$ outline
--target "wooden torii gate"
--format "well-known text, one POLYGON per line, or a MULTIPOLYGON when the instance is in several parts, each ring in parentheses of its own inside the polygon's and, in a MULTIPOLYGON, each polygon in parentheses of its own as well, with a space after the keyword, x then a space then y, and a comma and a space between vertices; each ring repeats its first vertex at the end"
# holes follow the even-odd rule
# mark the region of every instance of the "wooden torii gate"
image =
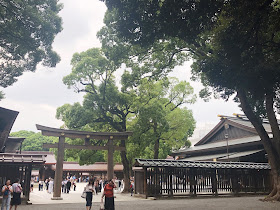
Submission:
POLYGON ((55 174, 54 183, 54 187, 53 200, 61 200, 61 187, 63 172, 64 150, 67 149, 77 149, 98 150, 108 150, 107 176, 108 179, 113 179, 114 169, 113 156, 114 150, 124 151, 125 147, 118 146, 114 146, 113 140, 125 140, 132 135, 132 132, 93 132, 70 130, 52 128, 36 124, 36 128, 42 132, 42 135, 49 136, 59 137, 59 142, 54 144, 44 143, 42 148, 58 148, 56 167, 55 174), (84 139, 85 141, 84 145, 72 145, 65 143, 65 137, 72 138, 77 138, 84 139), (107 145, 103 146, 95 146, 90 144, 90 139, 103 140, 108 140, 107 145))

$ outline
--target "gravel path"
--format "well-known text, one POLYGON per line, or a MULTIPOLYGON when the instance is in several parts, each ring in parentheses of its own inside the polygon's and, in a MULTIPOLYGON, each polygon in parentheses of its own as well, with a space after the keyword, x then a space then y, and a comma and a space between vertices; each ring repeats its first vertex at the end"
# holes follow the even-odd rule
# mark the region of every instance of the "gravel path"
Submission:
MULTIPOLYGON (((263 202, 258 199, 265 197, 263 196, 235 197, 207 197, 187 198, 167 199, 155 200, 139 198, 132 196, 129 194, 122 194, 115 192, 116 197, 115 202, 116 210, 186 210, 256 210, 280 210, 280 202, 263 202)), ((31 194, 31 199, 32 205, 20 205, 17 210, 81 210, 85 209, 85 199, 81 198, 81 196, 85 183, 77 183, 77 191, 72 191, 68 194, 62 194, 63 200, 51 200, 52 194, 49 194, 45 191, 40 191, 40 193, 36 187, 31 194)), ((93 196, 93 206, 92 210, 99 210, 99 206, 101 197, 101 193, 97 195, 93 196)))
MULTIPOLYGON (((182 210, 186 209, 195 210, 271 210, 280 210, 280 202, 270 203, 272 202, 265 202, 259 201, 260 197, 232 197, 228 198, 198 198, 192 199, 188 198, 184 199, 160 200, 142 200, 138 199, 127 201, 116 201, 116 210, 182 210)), ((63 209, 76 210, 85 209, 85 203, 74 203, 68 204, 43 204, 23 205, 18 208, 20 210, 58 210, 63 209)), ((92 210, 99 210, 99 202, 94 202, 92 210)))

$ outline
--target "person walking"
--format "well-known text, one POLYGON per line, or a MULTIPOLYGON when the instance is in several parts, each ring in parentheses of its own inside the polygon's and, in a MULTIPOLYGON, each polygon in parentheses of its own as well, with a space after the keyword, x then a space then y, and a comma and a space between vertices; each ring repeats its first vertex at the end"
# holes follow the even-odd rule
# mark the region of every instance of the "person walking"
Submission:
POLYGON ((33 192, 34 186, 34 182, 32 178, 30 185, 30 192, 33 192))
POLYGON ((73 190, 76 191, 76 180, 74 180, 73 185, 73 190))
POLYGON ((100 193, 101 191, 104 187, 103 185, 103 181, 101 177, 100 178, 99 182, 100 188, 100 193))
POLYGON ((66 188, 67 186, 67 193, 69 193, 71 186, 71 182, 69 178, 67 181, 66 188))
POLYGON ((99 189, 99 182, 97 179, 94 183, 95 189, 95 195, 98 195, 99 189))
POLYGON ((94 184, 94 180, 95 179, 91 178, 90 177, 89 182, 84 189, 84 190, 86 193, 86 208, 87 210, 91 210, 92 204, 92 199, 94 190, 95 192, 94 184))
POLYGON ((130 187, 131 195, 132 197, 134 190, 134 181, 132 179, 130 187))
POLYGON ((46 179, 45 182, 46 191, 48 191, 49 183, 49 179, 46 179))
POLYGON ((48 179, 50 180, 48 184, 48 193, 52 193, 53 191, 53 189, 54 183, 52 178, 48 179))
POLYGON ((10 180, 8 179, 5 184, 2 188, 2 192, 3 196, 1 210, 10 210, 11 194, 13 191, 12 186, 10 184, 10 180))
POLYGON ((103 193, 101 198, 101 202, 103 202, 104 195, 105 197, 105 206, 104 204, 105 210, 115 210, 114 201, 114 188, 116 188, 116 186, 114 182, 112 181, 114 180, 109 180, 108 184, 105 185, 103 193))
POLYGON ((64 180, 62 180, 61 190, 63 194, 64 191, 64 186, 65 188, 64 184, 64 180))
POLYGON ((15 210, 17 209, 17 206, 21 204, 21 196, 22 188, 20 182, 20 180, 18 179, 16 179, 15 184, 14 182, 12 186, 13 192, 13 197, 11 201, 11 206, 10 210, 11 210, 13 206, 15 206, 15 210))
POLYGON ((64 182, 64 187, 63 192, 66 193, 67 191, 67 180, 66 179, 62 182, 64 182))
POLYGON ((123 180, 119 179, 118 185, 118 189, 121 193, 121 187, 122 181, 123 180))

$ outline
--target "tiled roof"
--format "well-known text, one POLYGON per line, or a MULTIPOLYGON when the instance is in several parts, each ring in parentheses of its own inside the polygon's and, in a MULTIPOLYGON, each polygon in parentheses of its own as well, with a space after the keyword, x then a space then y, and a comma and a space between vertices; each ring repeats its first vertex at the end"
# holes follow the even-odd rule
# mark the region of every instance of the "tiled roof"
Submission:
POLYGON ((55 165, 56 163, 56 161, 54 153, 49 151, 22 151, 22 154, 37 155, 44 155, 45 157, 45 164, 48 165, 55 165))
POLYGON ((44 155, 30 155, 22 154, 4 153, 0 153, 0 163, 28 163, 39 164, 43 164, 45 162, 45 158, 44 155))
POLYGON ((9 136, 5 143, 5 145, 4 152, 7 153, 16 153, 20 148, 21 143, 23 142, 25 138, 17 137, 11 137, 9 136))
POLYGON ((194 156, 181 159, 179 160, 188 161, 212 161, 213 159, 222 160, 227 160, 228 156, 230 160, 232 158, 242 157, 250 155, 261 152, 265 151, 263 150, 249 150, 251 151, 237 152, 231 152, 227 154, 228 153, 221 153, 208 155, 198 156, 194 156))
MULTIPOLYGON (((254 127, 247 117, 244 115, 238 114, 234 114, 235 116, 231 117, 233 116, 218 115, 220 118, 220 122, 208 133, 200 140, 193 146, 196 146, 210 143, 208 141, 218 132, 223 130, 225 125, 226 124, 230 125, 239 129, 241 129, 252 134, 258 135, 254 127)), ((270 136, 271 134, 270 138, 272 137, 272 133, 270 125, 267 119, 263 119, 263 126, 264 128, 268 133, 270 136)), ((230 131, 234 133, 231 134, 235 137, 237 130, 233 131, 234 130, 230 131)), ((280 124, 280 120, 278 120, 279 126, 280 124)), ((245 136, 243 137, 247 136, 247 135, 242 134, 245 136)))
POLYGON ((260 163, 240 162, 224 162, 196 161, 191 161, 171 160, 150 159, 136 159, 137 163, 136 162, 136 166, 147 167, 162 167, 183 168, 203 168, 224 169, 259 169, 266 170, 271 169, 269 164, 264 163, 260 163))
MULTIPOLYGON (((227 142, 225 141, 221 141, 217 142, 209 143, 192 147, 184 149, 180 149, 176 151, 173 151, 172 154, 173 156, 179 154, 186 154, 200 153, 203 151, 215 151, 220 148, 220 149, 227 148, 227 142)), ((231 140, 228 141, 228 144, 229 148, 240 147, 238 146, 244 145, 248 146, 255 145, 261 145, 260 137, 256 135, 257 136, 253 136, 247 137, 231 140)))
MULTIPOLYGON (((225 118, 226 118, 230 121, 232 121, 244 126, 254 129, 255 129, 251 122, 249 121, 247 117, 243 116, 245 117, 242 116, 236 117, 225 116, 225 118)), ((264 121, 263 124, 264 127, 267 132, 270 133, 272 132, 270 124, 266 121, 264 121)))
POLYGON ((0 152, 3 151, 4 147, 5 147, 5 143, 9 135, 11 129, 17 116, 19 112, 3 108, 4 107, 0 107, 0 152))

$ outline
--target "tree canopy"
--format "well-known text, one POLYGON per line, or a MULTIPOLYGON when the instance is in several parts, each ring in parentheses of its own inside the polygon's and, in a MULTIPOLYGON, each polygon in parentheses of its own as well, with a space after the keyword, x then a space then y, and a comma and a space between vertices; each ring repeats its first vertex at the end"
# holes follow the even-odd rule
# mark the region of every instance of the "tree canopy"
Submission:
MULTIPOLYGON (((62 119, 67 128, 76 129, 83 129, 95 131, 127 131, 127 129, 138 132, 138 135, 126 141, 122 140, 119 142, 120 146, 126 146, 127 151, 120 151, 120 158, 124 167, 125 181, 129 183, 129 175, 134 159, 137 155, 142 156, 139 152, 139 144, 145 151, 145 148, 158 157, 159 152, 162 157, 172 150, 172 145, 178 147, 184 145, 188 137, 192 134, 195 124, 191 111, 184 109, 180 109, 181 105, 194 102, 195 98, 192 87, 186 82, 180 82, 174 78, 158 81, 143 79, 136 86, 126 83, 127 80, 122 79, 120 84, 116 86, 116 80, 114 75, 122 63, 117 60, 109 59, 101 49, 93 48, 83 52, 74 54, 71 63, 73 67, 72 72, 63 79, 64 83, 78 92, 85 92, 83 104, 76 103, 72 105, 66 104, 57 109, 57 118, 62 119), (176 122, 178 115, 187 117, 187 119, 183 119, 181 123, 176 122), (156 132, 150 126, 146 126, 145 121, 153 123, 153 128, 157 127, 156 132), (151 119, 151 108, 156 111, 151 119), (144 143, 142 134, 145 133, 147 138, 144 143), (155 152, 151 148, 156 143, 155 152)), ((96 141, 92 141, 92 144, 104 144, 104 142, 96 141)), ((129 69, 124 70, 123 78, 128 74, 129 69)))
POLYGON ((43 136, 41 133, 36 133, 32 131, 21 130, 21 131, 11 133, 10 136, 17 137, 21 137, 25 138, 25 139, 22 144, 22 151, 47 151, 50 149, 44 149, 43 147, 43 143, 52 143, 58 140, 54 137, 43 136))
POLYGON ((56 52, 52 48, 52 44, 56 34, 62 30, 62 21, 58 14, 62 7, 57 0, 39 0, 35 1, 25 0, 4 0, 0 2, 0 73, 0 86, 4 88, 13 84, 24 71, 35 71, 38 63, 42 62, 43 65, 50 67, 55 67, 60 60, 60 58, 56 52))
POLYGON ((188 139, 192 134, 195 127, 195 121, 192 115, 192 112, 186 108, 181 108, 180 106, 187 103, 194 103, 196 98, 194 96, 192 87, 186 82, 180 82, 175 78, 167 78, 156 82, 146 79, 142 79, 138 89, 137 99, 135 101, 135 108, 136 117, 134 118, 129 126, 134 132, 133 138, 134 148, 132 148, 138 152, 133 152, 139 157, 152 158, 156 159, 160 158, 165 159, 172 149, 177 149, 183 146, 190 146, 188 139))
MULTIPOLYGON (((107 27, 114 31, 118 38, 126 41, 127 45, 133 45, 138 44, 151 49, 154 43, 161 42, 171 42, 175 37, 183 42, 182 48, 190 53, 186 54, 194 59, 193 70, 194 77, 199 78, 206 87, 202 92, 201 96, 209 96, 210 87, 212 87, 215 93, 227 100, 232 94, 240 105, 260 136, 269 158, 274 179, 274 189, 267 199, 280 199, 279 187, 280 183, 279 163, 280 159, 280 132, 275 112, 280 112, 279 105, 280 76, 279 65, 280 28, 279 21, 280 16, 279 1, 270 0, 244 1, 179 1, 150 1, 140 0, 128 2, 121 0, 110 0, 105 2, 109 10, 105 22, 107 27), (262 124, 262 118, 268 117, 274 138, 270 139, 262 124)), ((164 72, 159 70, 158 74, 164 72)), ((173 48, 171 51, 177 50, 173 48)))

